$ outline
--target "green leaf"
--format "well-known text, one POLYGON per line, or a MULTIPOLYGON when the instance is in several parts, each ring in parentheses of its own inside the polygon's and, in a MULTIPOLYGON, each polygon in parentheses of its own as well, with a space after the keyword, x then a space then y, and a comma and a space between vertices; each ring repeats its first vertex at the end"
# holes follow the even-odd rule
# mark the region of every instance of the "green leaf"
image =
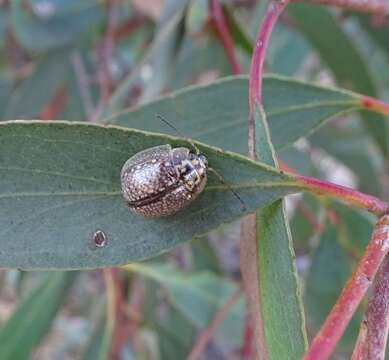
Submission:
MULTIPOLYGON (((314 254, 306 283, 305 294, 305 301, 308 327, 312 330, 312 333, 316 333, 324 322, 351 273, 351 267, 352 263, 345 250, 338 241, 338 230, 329 224, 326 224, 325 231, 321 236, 320 243, 314 254)), ((351 321, 338 347, 340 351, 348 353, 348 356, 341 358, 349 358, 358 332, 360 321, 360 314, 357 313, 351 321)))
MULTIPOLYGON (((184 145, 189 146, 187 142, 166 136, 122 128, 71 122, 33 122, 2 122, 0 126, 0 266, 5 267, 67 269, 111 266, 151 257, 174 246, 242 216, 244 212, 241 205, 229 188, 211 173, 205 190, 191 206, 172 217, 150 220, 129 212, 121 193, 120 170, 126 160, 139 151, 161 144, 184 145), (108 241, 105 247, 97 248, 93 241, 93 235, 98 230, 104 231, 108 241)), ((247 213, 300 189, 294 178, 266 165, 254 162, 242 156, 199 144, 199 148, 207 155, 210 164, 222 174, 226 182, 238 192, 245 202, 247 213)))
POLYGON ((143 58, 131 72, 122 82, 110 98, 102 117, 109 116, 115 111, 121 108, 128 94, 129 89, 143 77, 142 73, 146 67, 150 71, 150 76, 147 80, 148 85, 142 94, 140 102, 148 101, 160 92, 166 84, 172 69, 171 65, 176 56, 176 52, 182 40, 183 24, 183 20, 188 0, 178 2, 174 1, 166 1, 160 21, 157 27, 157 33, 143 58))
MULTIPOLYGON (((90 338, 85 351, 82 358, 84 360, 103 360, 108 359, 109 354, 111 347, 112 334, 111 331, 107 325, 106 318, 105 314, 101 316, 90 338)), ((105 303, 101 310, 104 311, 106 305, 105 303)))
MULTIPOLYGON (((157 264, 137 263, 126 266, 128 269, 139 273, 148 278, 152 279, 164 287, 168 292, 170 303, 186 317, 196 328, 201 329, 207 327, 220 307, 222 307, 233 294, 237 290, 237 286, 232 282, 206 271, 192 274, 185 274, 178 269, 168 264, 157 264)), ((235 346, 240 346, 243 334, 244 314, 244 299, 242 295, 239 300, 233 305, 224 321, 219 328, 216 334, 220 340, 224 340, 229 344, 235 346)))
POLYGON ((12 90, 14 85, 13 81, 9 79, 4 77, 0 77, 0 120, 3 120, 4 112, 10 98, 11 98, 12 90))
MULTIPOLYGON (((282 199, 257 211, 257 248, 260 295, 266 345, 266 349, 269 359, 300 359, 307 347, 307 338, 305 330, 305 322, 301 297, 298 281, 293 243, 282 199)), ((269 165, 276 166, 276 162, 273 148, 271 142, 266 120, 266 116, 262 108, 258 108, 256 112, 256 120, 257 152, 260 159, 269 165)))
POLYGON ((50 52, 43 57, 38 63, 31 76, 25 80, 16 88, 11 97, 4 116, 8 119, 33 118, 38 116, 44 105, 48 103, 55 94, 59 87, 64 84, 66 78, 70 70, 69 55, 69 49, 64 49, 54 52, 50 52))
POLYGON ((5 44, 6 35, 8 24, 8 16, 7 11, 3 10, 5 9, 0 9, 0 47, 2 48, 5 44))
POLYGON ((299 204, 294 211, 293 216, 291 223, 292 236, 294 243, 294 248, 301 252, 305 252, 309 247, 309 242, 312 237, 320 230, 315 227, 311 220, 307 218, 306 212, 315 220, 318 226, 321 226, 320 216, 319 212, 321 208, 318 199, 307 193, 299 200, 299 204))
POLYGON ((355 259, 362 256, 371 237, 376 219, 374 215, 358 210, 360 209, 351 208, 343 204, 336 202, 331 202, 331 205, 338 215, 339 219, 339 240, 348 253, 353 255, 355 259))
POLYGON ((38 287, 31 294, 17 309, 0 331, 0 336, 1 358, 5 360, 10 359, 14 360, 21 359, 27 359, 36 345, 40 342, 49 329, 58 310, 65 298, 66 293, 76 277, 77 272, 58 272, 50 274, 48 278, 38 287))
POLYGON ((220 273, 221 271, 218 258, 213 248, 210 244, 206 235, 202 237, 193 239, 191 243, 192 257, 192 269, 198 271, 207 270, 216 273, 220 273))
MULTIPOLYGON (((142 284, 145 294, 142 309, 142 317, 145 328, 153 330, 158 338, 159 351, 161 360, 180 359, 186 359, 192 347, 196 337, 197 330, 184 314, 173 305, 168 302, 164 296, 161 303, 161 284, 148 276, 142 278, 142 284)), ((158 261, 167 261, 167 259, 158 259, 158 261)), ((177 272, 181 271, 177 269, 177 272)))
POLYGON ((310 137, 310 141, 315 145, 323 149, 329 154, 352 170, 358 178, 359 182, 359 187, 362 191, 373 195, 380 196, 382 192, 381 186, 379 180, 383 165, 375 160, 377 154, 371 153, 372 146, 371 138, 367 137, 364 131, 349 128, 327 127, 319 132, 310 137))
POLYGON ((43 50, 62 47, 73 42, 79 41, 80 35, 95 24, 102 19, 102 11, 101 4, 96 0, 85 0, 81 2, 77 0, 48 0, 44 1, 32 0, 26 2, 22 0, 16 0, 11 2, 11 19, 14 33, 19 43, 25 48, 31 50, 43 50))
MULTIPOLYGON (((182 132, 190 137, 227 150, 247 154, 247 125, 248 111, 247 96, 248 86, 247 77, 236 76, 226 78, 205 86, 191 86, 131 111, 124 111, 106 120, 106 122, 145 130, 176 134, 163 123, 154 116, 159 114, 167 118, 182 132)), ((313 131, 327 119, 345 112, 358 108, 360 101, 358 95, 345 91, 321 87, 293 80, 291 78, 276 76, 266 76, 264 82, 264 90, 265 108, 274 145, 276 149, 292 144, 301 137, 306 135, 313 131)))
POLYGON ((238 20, 234 13, 232 6, 224 5, 223 7, 224 13, 232 35, 234 43, 238 47, 243 51, 249 56, 251 56, 253 47, 253 41, 250 37, 245 31, 244 27, 238 20))
POLYGON ((150 69, 151 77, 146 81, 140 98, 137 104, 149 101, 159 94, 165 87, 172 73, 174 73, 174 66, 177 56, 177 52, 180 47, 183 37, 185 24, 184 17, 186 8, 189 0, 183 0, 181 1, 165 1, 163 10, 160 21, 156 29, 156 37, 148 55, 147 65, 150 69))
POLYGON ((271 72, 291 76, 295 74, 298 76, 297 72, 303 65, 308 55, 309 57, 310 48, 309 44, 298 31, 296 31, 289 26, 285 26, 280 22, 274 30, 267 54, 266 55, 266 62, 271 70, 271 72))
MULTIPOLYGON (((364 59, 349 37, 343 30, 339 23, 324 6, 314 6, 303 4, 292 4, 288 9, 288 13, 293 17, 300 29, 318 52, 321 58, 331 70, 340 84, 351 88, 355 91, 369 96, 378 97, 378 92, 367 64, 368 59, 364 59)), ((376 141, 383 153, 387 155, 389 152, 389 125, 385 123, 382 116, 377 114, 364 112, 362 115, 367 129, 376 141)))
MULTIPOLYGON (((161 360, 182 359, 186 359, 194 343, 196 335, 196 329, 185 316, 178 310, 175 307, 171 306, 163 318, 159 322, 155 322, 153 326, 158 333, 161 360)), ((154 313, 154 318, 156 318, 158 314, 154 313)))
POLYGON ((389 58, 389 32, 388 27, 383 24, 380 26, 378 25, 374 26, 372 17, 367 15, 359 15, 358 19, 364 29, 368 32, 371 37, 386 53, 389 58))
MULTIPOLYGON (((209 6, 207 0, 193 0, 189 2, 188 9, 185 20, 185 27, 189 33, 197 33, 201 31, 204 27, 209 19, 209 10, 208 12, 209 6)), ((193 39, 190 40, 193 41, 193 39)))
POLYGON ((226 57, 224 48, 215 36, 204 39, 199 39, 198 42, 194 42, 192 37, 186 36, 184 39, 175 63, 174 74, 172 74, 172 83, 169 84, 171 89, 181 89, 189 84, 193 83, 193 79, 201 79, 201 77, 204 73, 216 71, 221 76, 226 76, 231 74, 231 65, 226 57))

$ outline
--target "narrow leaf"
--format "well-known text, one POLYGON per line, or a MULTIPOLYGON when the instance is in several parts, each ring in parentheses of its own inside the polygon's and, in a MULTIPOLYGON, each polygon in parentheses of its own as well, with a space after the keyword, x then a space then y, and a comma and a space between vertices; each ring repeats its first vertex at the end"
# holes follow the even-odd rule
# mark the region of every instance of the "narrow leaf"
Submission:
MULTIPOLYGON (((293 242, 282 199, 265 207, 257 212, 257 243, 258 269, 261 305, 264 327, 265 338, 269 359, 300 359, 307 347, 307 338, 305 330, 305 322, 293 247, 293 242)), ((276 166, 276 162, 266 121, 266 116, 262 108, 257 108, 256 115, 256 122, 257 152, 260 159, 269 165, 276 166)))
POLYGON ((23 359, 27 359, 36 345, 39 343, 47 332, 58 310, 65 298, 66 293, 76 277, 77 273, 73 272, 60 272, 50 274, 48 278, 36 289, 32 293, 17 309, 16 311, 7 322, 0 330, 0 337, 1 359, 8 360, 23 359))
MULTIPOLYGON (((157 282, 167 289, 171 304, 185 316, 196 328, 201 329, 206 327, 210 322, 219 308, 229 299, 236 290, 237 286, 232 282, 206 271, 190 274, 185 274, 170 265, 137 263, 128 265, 128 269, 139 273, 157 282)), ((233 306, 217 333, 220 339, 236 346, 240 346, 243 334, 244 312, 244 301, 243 297, 233 306)))
MULTIPOLYGON (((331 13, 323 6, 314 6, 303 4, 292 4, 288 9, 289 13, 297 23, 299 28, 317 51, 323 60, 331 70, 341 85, 351 87, 353 90, 369 96, 378 97, 378 93, 367 64, 368 60, 363 58, 351 39, 343 30, 339 23, 331 13), (336 48, 334 51, 334 44, 336 44, 336 48)), ((375 140, 384 154, 388 154, 389 148, 389 127, 382 116, 372 113, 364 112, 362 115, 367 129, 375 140)))
POLYGON ((176 55, 175 51, 181 40, 182 22, 188 2, 188 0, 178 2, 170 1, 165 3, 163 14, 158 25, 158 30, 155 37, 149 47, 143 58, 115 91, 110 98, 102 117, 110 116, 116 111, 121 108, 129 90, 142 76, 142 71, 146 65, 151 71, 151 78, 147 82, 152 85, 147 87, 145 92, 142 96, 141 102, 151 98, 160 92, 166 84, 171 63, 176 55), (162 60, 158 62, 158 56, 162 56, 162 60))
MULTIPOLYGON (((151 220, 132 213, 128 209, 121 194, 120 171, 126 160, 139 151, 158 145, 166 144, 188 146, 187 142, 170 137, 122 128, 70 122, 39 122, 0 122, 0 263, 2 267, 66 269, 112 266, 151 257, 168 250, 177 244, 203 234, 220 225, 240 217, 245 213, 241 205, 229 188, 211 173, 205 190, 191 206, 171 217, 151 220), (106 234, 106 246, 96 248, 93 237, 98 229, 106 234)), ((235 189, 244 200, 248 212, 270 203, 292 192, 297 192, 295 179, 273 168, 250 160, 237 154, 227 153, 211 147, 199 144, 200 149, 208 158, 210 164, 222 174, 226 182, 235 189)))
POLYGON ((29 2, 30 9, 23 0, 15 0, 10 3, 11 11, 11 20, 14 33, 19 43, 25 48, 31 50, 43 50, 62 47, 71 43, 79 41, 80 35, 90 28, 103 18, 102 6, 97 0, 85 0, 81 2, 77 0, 57 1, 53 1, 47 2, 46 9, 46 13, 42 14, 38 2, 29 2))
POLYGON ((50 101, 60 86, 64 84, 66 78, 70 70, 69 53, 69 49, 62 49, 55 52, 49 52, 39 61, 31 76, 24 80, 13 92, 7 105, 4 117, 8 119, 33 118, 37 118, 44 105, 50 101))
MULTIPOLYGON (((156 131, 178 135, 155 117, 157 113, 169 119, 182 132, 190 137, 224 149, 245 154, 247 153, 247 123, 248 113, 247 94, 248 84, 247 77, 235 76, 222 79, 210 85, 189 87, 166 96, 130 111, 127 110, 106 119, 106 122, 149 131, 156 131)), ((360 100, 357 94, 340 90, 321 87, 293 80, 290 78, 271 75, 264 78, 264 91, 265 109, 268 119, 269 126, 275 148, 278 149, 292 144, 300 138, 307 135, 313 131, 325 121, 332 117, 351 110, 360 108, 360 100)))

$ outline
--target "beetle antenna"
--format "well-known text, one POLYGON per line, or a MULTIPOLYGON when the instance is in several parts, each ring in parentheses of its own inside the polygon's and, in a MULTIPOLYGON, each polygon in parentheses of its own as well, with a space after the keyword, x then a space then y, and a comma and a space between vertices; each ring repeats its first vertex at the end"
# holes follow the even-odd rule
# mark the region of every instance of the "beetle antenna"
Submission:
MULTIPOLYGON (((242 210, 246 212, 247 208, 243 200, 224 179, 222 175, 213 168, 209 167, 208 166, 208 170, 212 171, 217 177, 221 183, 227 187, 239 201, 240 202, 242 206, 242 210)), ((191 139, 186 136, 180 132, 177 128, 162 116, 160 114, 156 114, 156 117, 167 125, 171 128, 176 131, 178 135, 184 138, 191 144, 195 151, 197 155, 201 153, 200 152, 198 148, 191 139)))
POLYGON ((197 155, 201 152, 199 150, 198 148, 191 139, 183 134, 172 124, 162 116, 158 114, 156 114, 156 117, 167 125, 171 128, 177 132, 177 134, 183 138, 184 138, 191 144, 195 151, 197 155))
POLYGON ((234 190, 224 179, 222 175, 215 170, 214 168, 210 167, 208 167, 208 170, 212 171, 218 178, 220 182, 228 188, 239 201, 240 202, 242 206, 242 210, 246 212, 247 208, 243 200, 234 190))

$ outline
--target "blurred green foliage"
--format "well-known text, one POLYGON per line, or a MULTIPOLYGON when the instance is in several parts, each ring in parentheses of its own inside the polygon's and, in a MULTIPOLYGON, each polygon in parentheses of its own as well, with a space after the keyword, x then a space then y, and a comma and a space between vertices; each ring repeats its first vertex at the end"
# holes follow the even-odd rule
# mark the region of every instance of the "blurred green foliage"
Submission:
MULTIPOLYGON (((200 0, 131 1, 106 0, 2 0, 0 6, 0 120, 27 119, 93 121, 168 133, 167 129, 154 119, 155 112, 161 112, 190 137, 237 152, 246 153, 247 79, 242 77, 215 81, 232 73, 231 66, 210 18, 208 2, 200 0), (143 105, 131 112, 126 108, 143 105)), ((186 359, 201 332, 241 283, 238 264, 239 223, 224 226, 157 258, 121 271, 113 284, 101 270, 51 273, 2 270, 0 274, 0 359, 97 359, 112 358, 114 353, 122 359, 186 359), (116 287, 118 299, 111 299, 116 287)), ((358 99, 355 94, 312 85, 336 86, 389 100, 389 27, 370 17, 306 4, 293 4, 273 35, 266 63, 267 71, 313 83, 309 85, 276 75, 265 79, 265 103, 272 139, 281 158, 302 173, 344 181, 349 185, 382 198, 388 193, 388 162, 389 124, 378 114, 352 112, 358 99)), ((308 335, 312 337, 321 325, 369 240, 374 220, 368 215, 333 202, 305 195, 294 197, 287 204, 306 314, 308 335), (337 219, 336 225, 331 220, 334 213, 337 219)), ((223 2, 240 62, 248 73, 254 32, 258 29, 263 11, 259 2, 227 0, 223 2)), ((205 351, 203 359, 221 359, 240 358, 247 344, 245 301, 242 295, 205 351)), ((349 359, 359 326, 359 312, 353 320, 335 355, 336 359, 349 359)), ((30 258, 46 251, 30 238, 32 252, 23 255, 30 258)), ((263 263, 272 261, 276 255, 261 254, 263 263)), ((292 295, 286 291, 283 295, 288 302, 292 295)), ((31 232, 25 228, 25 241, 31 232)), ((279 339, 273 333, 271 340, 275 342, 279 339)), ((268 233, 278 239, 268 226, 268 233)), ((0 165, 5 162, 0 152, 0 165)))

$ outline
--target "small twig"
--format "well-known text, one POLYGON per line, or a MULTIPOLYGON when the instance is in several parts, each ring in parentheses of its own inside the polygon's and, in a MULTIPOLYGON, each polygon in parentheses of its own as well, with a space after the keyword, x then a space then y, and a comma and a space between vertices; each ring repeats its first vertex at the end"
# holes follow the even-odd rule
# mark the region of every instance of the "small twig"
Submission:
POLYGON ((117 26, 114 30, 113 36, 115 41, 115 42, 120 40, 124 38, 128 38, 131 34, 137 30, 143 25, 146 23, 147 19, 142 14, 136 13, 129 19, 125 22, 117 26))
POLYGON ((89 85, 88 76, 84 67, 82 59, 78 52, 74 52, 70 57, 76 76, 80 93, 80 97, 84 107, 88 120, 90 120, 92 116, 94 111, 94 107, 90 89, 89 85))
POLYGON ((365 109, 379 113, 385 115, 389 115, 389 104, 381 100, 372 97, 366 96, 362 96, 362 107, 365 109))
POLYGON ((250 316, 246 316, 244 337, 243 342, 243 344, 241 350, 241 354, 242 360, 251 359, 252 359, 253 349, 253 344, 254 332, 250 316))
POLYGON ((107 327, 111 336, 110 359, 113 360, 120 359, 120 355, 131 334, 135 329, 134 325, 137 326, 137 323, 133 321, 133 319, 127 316, 128 312, 128 309, 124 291, 124 283, 119 268, 109 268, 104 270, 104 276, 107 292, 107 327))
POLYGON ((384 360, 386 347, 389 324, 389 256, 387 255, 376 278, 374 288, 363 319, 355 350, 353 354, 352 360, 361 360, 365 359, 374 360, 384 360))
POLYGON ((330 5, 346 9, 351 10, 373 14, 384 15, 389 15, 389 2, 386 0, 294 0, 297 1, 305 1, 318 4, 330 5))
POLYGON ((253 51, 250 71, 249 88, 249 107, 250 111, 249 118, 249 133, 248 138, 249 156, 254 159, 256 158, 255 141, 255 112, 256 104, 263 104, 262 93, 263 72, 266 52, 268 47, 272 31, 279 17, 286 6, 289 2, 289 0, 271 0, 268 9, 264 17, 263 22, 257 35, 257 39, 253 51))
POLYGON ((196 360, 200 358, 206 347, 214 335, 225 319, 232 307, 238 300, 241 296, 242 292, 239 287, 226 302, 218 311, 209 325, 200 335, 197 340, 192 350, 187 359, 188 360, 196 360))
POLYGON ((334 350, 345 329, 352 317, 356 309, 362 300, 378 269, 388 252, 389 248, 389 215, 385 215, 380 219, 376 225, 371 239, 364 254, 350 280, 346 285, 337 301, 319 332, 314 339, 303 360, 324 360, 328 359, 334 350))
MULTIPOLYGON (((254 338, 253 359, 268 359, 264 330, 263 318, 261 310, 261 300, 259 284, 257 249, 257 218, 256 213, 247 215, 242 221, 241 226, 240 251, 240 262, 241 272, 246 294, 246 297, 253 327, 254 338)), ((271 0, 258 33, 253 51, 250 71, 249 86, 249 108, 248 131, 248 153, 249 157, 255 160, 256 156, 255 115, 257 105, 262 105, 262 86, 263 70, 266 52, 272 31, 280 15, 290 0, 271 0)))
POLYGON ((114 51, 115 41, 115 30, 118 25, 119 15, 117 6, 120 0, 109 0, 107 3, 107 23, 105 35, 101 43, 98 47, 97 53, 99 57, 97 76, 100 88, 100 99, 92 115, 91 121, 95 122, 101 114, 112 92, 113 87, 111 73, 109 66, 114 51))
POLYGON ((66 104, 67 96, 66 87, 63 86, 58 89, 53 97, 48 104, 45 105, 41 111, 40 115, 40 119, 45 120, 53 120, 57 118, 64 110, 66 104))
POLYGON ((379 217, 389 213, 389 203, 373 196, 362 193, 362 192, 329 182, 311 177, 295 174, 297 181, 301 183, 303 188, 318 195, 329 196, 357 207, 368 210, 368 211, 373 213, 379 217))
POLYGON ((301 187, 317 195, 321 195, 330 197, 368 211, 373 213, 379 217, 389 213, 389 203, 370 195, 362 193, 362 192, 326 181, 303 175, 296 173, 298 172, 280 160, 279 165, 280 169, 289 173, 296 178, 298 182, 303 186, 301 187))
POLYGON ((211 15, 217 31, 227 55, 233 69, 234 74, 242 74, 242 69, 240 64, 235 50, 233 41, 230 30, 228 24, 224 15, 223 9, 220 3, 220 0, 211 0, 211 15))
POLYGON ((108 334, 112 335, 114 331, 116 322, 116 290, 113 272, 113 269, 109 268, 105 268, 102 272, 103 272, 104 281, 106 290, 107 303, 106 308, 106 330, 108 334))
POLYGON ((300 201, 299 201, 297 205, 297 209, 300 210, 303 216, 310 224, 316 234, 320 234, 323 230, 323 226, 316 218, 308 204, 302 200, 300 201))

